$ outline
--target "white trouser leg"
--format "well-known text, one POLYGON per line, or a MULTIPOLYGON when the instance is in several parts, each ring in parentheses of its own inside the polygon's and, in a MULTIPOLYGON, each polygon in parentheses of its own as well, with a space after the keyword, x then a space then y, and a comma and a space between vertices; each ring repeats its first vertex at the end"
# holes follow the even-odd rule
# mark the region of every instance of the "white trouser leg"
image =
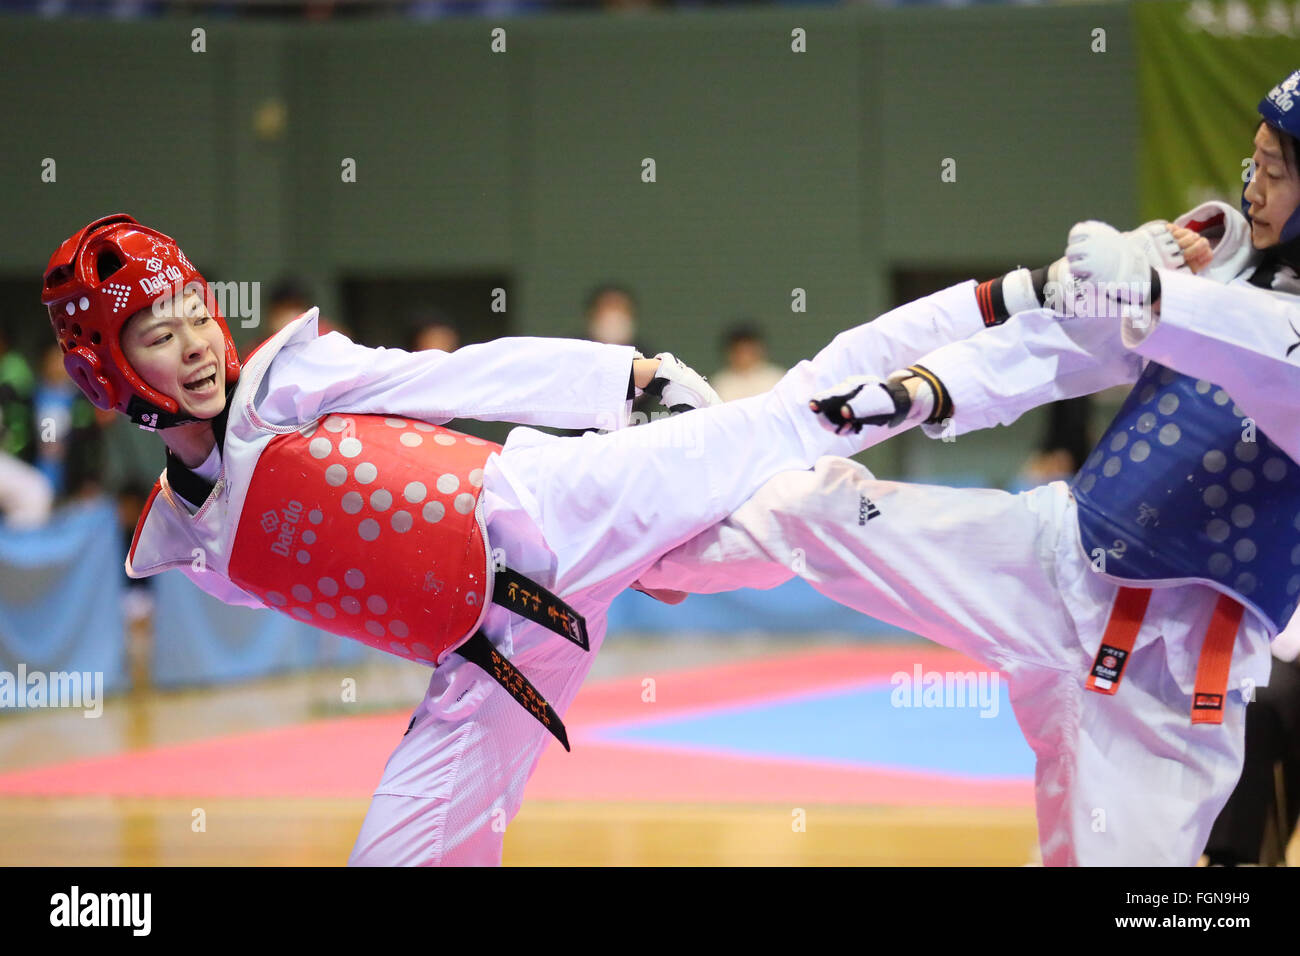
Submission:
POLYGON ((871 365, 864 327, 843 333, 812 360, 799 363, 767 394, 669 417, 615 432, 558 440, 524 428, 513 432, 503 451, 485 468, 485 488, 506 486, 527 508, 558 563, 554 586, 561 595, 605 583, 610 599, 634 579, 637 570, 732 512, 769 478, 783 471, 808 469, 819 457, 854 453, 896 434, 900 429, 868 428, 856 435, 837 436, 820 426, 806 403, 812 395, 871 365))
MULTIPOLYGON (((552 736, 485 673, 457 656, 435 670, 416 721, 389 759, 349 861, 350 865, 498 865, 506 826, 518 811, 526 783, 552 736)), ((511 627, 516 644, 532 647, 520 669, 562 716, 567 710, 591 666, 593 655, 603 641, 605 626, 603 605, 586 594, 569 596, 569 603, 586 616, 593 652, 587 653, 531 623, 523 623, 500 608, 493 608, 483 629, 499 643, 500 628, 511 627)))
MULTIPOLYGON (((820 426, 806 406, 807 397, 852 373, 863 336, 853 330, 840 336, 811 362, 800 363, 770 393, 607 434, 561 439, 517 429, 501 454, 490 460, 484 475, 489 545, 503 550, 507 563, 561 596, 586 617, 593 654, 603 638, 607 604, 661 553, 708 527, 740 504, 769 477, 785 469, 805 468, 825 453, 861 449, 889 433, 878 428, 857 436, 836 436, 820 426)), ((389 760, 351 859, 353 863, 417 862, 442 864, 498 862, 504 824, 516 814, 524 786, 549 738, 539 724, 484 673, 455 656, 435 671, 420 719, 389 760)), ((590 666, 590 655, 543 628, 493 608, 482 628, 563 716, 590 666)))
POLYGON ((1012 707, 1036 754, 1036 805, 1044 865, 1194 866, 1216 818, 1235 786, 1243 764, 1245 705, 1238 690, 1229 692, 1222 725, 1191 724, 1191 698, 1178 687, 1168 670, 1162 641, 1137 648, 1128 662, 1119 692, 1110 696, 1087 690, 1081 673, 1012 675, 1012 707))
MULTIPOLYGON (((877 371, 875 339, 863 326, 843 332, 811 361, 799 363, 767 394, 604 435, 555 440, 528 430, 515 430, 502 453, 485 467, 484 492, 493 509, 487 520, 490 546, 503 548, 508 563, 562 596, 587 618, 593 654, 602 639, 607 604, 660 555, 730 513, 773 474, 809 467, 819 456, 854 453, 891 435, 891 429, 866 429, 861 435, 836 436, 821 427, 807 407, 808 398, 853 374, 877 371)), ((419 721, 390 758, 351 862, 493 863, 499 861, 501 834, 492 821, 514 817, 524 785, 549 738, 539 724, 476 668, 454 657, 434 672, 419 721)), ((483 628, 563 715, 590 666, 590 656, 553 634, 494 608, 483 628)), ((923 300, 905 307, 925 322, 936 305, 923 300)), ((968 292, 951 298, 971 307, 968 292)))
POLYGON ((798 574, 835 601, 899 627, 911 630, 1000 668, 1013 659, 1063 667, 1062 652, 1042 633, 1073 634, 1073 620, 1059 596, 1055 553, 1064 536, 1069 494, 1060 483, 1017 495, 993 490, 958 489, 877 480, 861 465, 844 459, 822 458, 813 470, 783 473, 770 481, 730 516, 663 557, 638 578, 646 587, 708 592, 747 587, 772 587, 798 574))
MULTIPOLYGON (((772 587, 799 573, 827 597, 936 641, 1003 670, 1020 727, 1036 756, 1036 800, 1044 859, 1048 864, 1193 864, 1240 772, 1244 743, 1244 710, 1239 692, 1230 693, 1223 725, 1191 725, 1190 699, 1171 675, 1164 640, 1140 642, 1114 697, 1084 689, 1092 652, 1100 641, 1117 587, 1090 572, 1086 561, 1064 559, 1062 549, 1078 549, 1069 497, 1060 483, 1019 495, 877 481, 853 462, 826 459, 812 471, 778 475, 724 521, 666 555, 639 578, 647 587, 709 592, 744 587, 772 587)), ((1191 587, 1155 597, 1143 633, 1170 633, 1170 613, 1181 618, 1182 630, 1202 634, 1216 597, 1205 588, 1191 587)), ((1234 669, 1249 673, 1251 661, 1234 659, 1234 669)))

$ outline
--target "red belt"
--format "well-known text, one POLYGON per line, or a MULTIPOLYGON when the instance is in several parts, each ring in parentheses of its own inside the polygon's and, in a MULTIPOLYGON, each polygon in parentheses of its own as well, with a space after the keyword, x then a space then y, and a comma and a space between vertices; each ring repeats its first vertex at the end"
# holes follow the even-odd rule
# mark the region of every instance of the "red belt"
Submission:
MULTIPOLYGON (((1233 646, 1244 609, 1240 603, 1227 595, 1219 595, 1198 661, 1191 712, 1191 723, 1221 724, 1233 646)), ((1120 587, 1102 641, 1087 681, 1087 689, 1113 695, 1118 689, 1126 663, 1132 651, 1150 599, 1151 589, 1120 587)))

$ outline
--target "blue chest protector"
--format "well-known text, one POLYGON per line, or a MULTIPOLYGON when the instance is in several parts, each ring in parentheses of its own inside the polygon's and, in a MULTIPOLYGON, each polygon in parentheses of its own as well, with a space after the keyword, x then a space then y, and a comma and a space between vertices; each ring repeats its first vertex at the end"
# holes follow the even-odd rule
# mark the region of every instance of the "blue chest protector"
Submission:
POLYGON ((1222 388, 1150 362, 1114 419, 1072 483, 1083 546, 1093 560, 1104 550, 1104 576, 1116 581, 1155 584, 1199 582, 1232 596, 1262 616, 1275 632, 1285 627, 1295 609, 1300 588, 1300 467, 1251 423, 1222 388))

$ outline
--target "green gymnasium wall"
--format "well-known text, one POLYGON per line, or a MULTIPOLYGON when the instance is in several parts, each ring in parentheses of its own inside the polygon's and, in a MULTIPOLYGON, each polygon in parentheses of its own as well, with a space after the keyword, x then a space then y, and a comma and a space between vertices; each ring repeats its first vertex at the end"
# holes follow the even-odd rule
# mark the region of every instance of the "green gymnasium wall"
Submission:
MULTIPOLYGON (((641 15, 558 15, 513 20, 367 21, 308 25, 210 21, 184 16, 154 21, 0 19, 1 93, 6 105, 0 213, 5 223, 0 278, 30 280, 32 320, 39 321, 38 276, 55 244, 94 216, 124 210, 175 235, 210 279, 269 282, 290 271, 310 280, 327 314, 338 314, 343 278, 507 275, 510 328, 515 334, 574 334, 582 292, 604 278, 628 283, 642 299, 644 337, 709 371, 719 362, 718 332, 734 315, 751 314, 767 327, 778 362, 809 355, 840 329, 890 306, 895 269, 981 275, 1058 256, 1069 224, 1084 217, 1131 223, 1137 213, 1138 111, 1132 9, 1123 5, 888 10, 796 7, 641 15), (191 29, 205 27, 207 53, 191 53, 191 29), (357 182, 340 182, 343 157, 357 160, 357 182), (807 313, 790 312, 791 289, 807 292, 807 313), (490 30, 506 30, 506 53, 492 53, 490 30), (40 181, 45 157, 57 161, 57 183, 40 181), (655 159, 657 182, 641 182, 642 159, 655 159), (807 53, 790 51, 794 29, 805 30, 807 53), (956 182, 940 181, 945 159, 955 160, 956 182)), ((955 445, 998 477, 1012 470, 1033 432, 1000 432, 955 445)), ((916 451, 926 469, 944 471, 946 450, 916 451)), ((26 308, 8 295, 5 312, 26 308)))

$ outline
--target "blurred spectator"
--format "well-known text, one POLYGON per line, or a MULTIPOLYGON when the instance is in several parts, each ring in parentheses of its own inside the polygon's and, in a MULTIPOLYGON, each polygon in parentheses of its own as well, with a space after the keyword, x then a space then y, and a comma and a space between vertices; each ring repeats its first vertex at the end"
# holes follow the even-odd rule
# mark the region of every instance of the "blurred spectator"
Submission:
POLYGON ((1048 424, 1040 448, 1023 464, 1020 472, 1013 484, 1013 490, 1024 490, 1057 480, 1069 480, 1078 472, 1094 443, 1091 423, 1093 402, 1089 395, 1059 402, 1048 405, 1048 424))
POLYGON ((31 464, 35 457, 35 444, 33 398, 36 382, 30 365, 20 353, 10 350, 4 331, 0 328, 0 451, 31 464))
MULTIPOLYGON (((586 338, 591 341, 617 345, 630 345, 644 356, 650 356, 655 353, 638 339, 638 306, 634 295, 627 287, 613 283, 604 283, 589 291, 584 302, 586 338)), ((644 394, 632 401, 631 424, 647 422, 663 412, 656 396, 644 394)))
MULTIPOLYGON (((1257 690, 1255 699, 1246 709, 1246 741, 1244 765, 1238 784, 1213 826, 1205 851, 1209 864, 1228 866, 1283 863, 1300 815, 1300 662, 1285 657, 1296 653, 1296 648, 1275 648, 1269 684, 1257 690), (1266 831, 1271 835, 1266 845, 1266 831)), ((1291 631, 1291 644, 1296 644, 1296 628, 1289 627, 1276 640, 1282 643, 1291 631)))
POLYGON ((544 12, 553 9, 593 6, 596 0, 569 0, 565 2, 558 0, 415 0, 406 9, 406 14, 414 19, 427 20, 466 15, 490 17, 496 19, 530 13, 544 12))
POLYGON ((164 467, 165 461, 156 438, 121 415, 112 414, 112 420, 100 431, 103 438, 103 461, 102 476, 105 487, 112 492, 119 492, 125 487, 143 484, 146 489, 151 487, 164 467))
MULTIPOLYGON (((135 479, 128 481, 119 491, 117 497, 117 508, 120 540, 123 555, 128 553, 133 539, 136 523, 143 510, 152 488, 150 484, 135 479)), ((126 586, 123 595, 123 609, 129 625, 135 626, 149 619, 154 606, 153 578, 130 578, 122 568, 122 574, 126 586)))
MULTIPOLYGON (((264 310, 265 318, 265 339, 274 335, 311 308, 316 305, 312 291, 304 284, 293 277, 282 279, 273 286, 264 310)), ((343 331, 340 327, 322 315, 318 319, 318 330, 321 335, 334 331, 343 331)))
POLYGON ((266 306, 266 336, 271 337, 312 307, 311 294, 307 288, 296 280, 291 278, 282 280, 273 287, 266 306))
POLYGON ((44 524, 48 517, 54 498, 53 489, 45 475, 35 467, 0 450, 0 517, 9 528, 34 528, 44 524))
POLYGON ((102 448, 99 423, 94 408, 66 374, 61 349, 52 343, 42 356, 40 379, 33 394, 33 410, 37 433, 35 464, 52 486, 56 500, 98 491, 102 448))
POLYGON ((460 335, 454 324, 440 312, 429 312, 420 317, 410 337, 410 351, 415 352, 429 350, 437 350, 445 352, 453 352, 460 346, 460 335))
POLYGON ((645 355, 653 354, 638 344, 638 309, 636 300, 631 291, 622 286, 614 284, 601 284, 587 294, 584 307, 586 326, 586 338, 592 341, 618 345, 632 345, 645 355))
POLYGON ((771 389, 785 373, 782 368, 768 361, 766 345, 761 329, 753 323, 743 322, 733 325, 724 335, 725 367, 710 377, 710 382, 725 402, 760 394, 771 389))

